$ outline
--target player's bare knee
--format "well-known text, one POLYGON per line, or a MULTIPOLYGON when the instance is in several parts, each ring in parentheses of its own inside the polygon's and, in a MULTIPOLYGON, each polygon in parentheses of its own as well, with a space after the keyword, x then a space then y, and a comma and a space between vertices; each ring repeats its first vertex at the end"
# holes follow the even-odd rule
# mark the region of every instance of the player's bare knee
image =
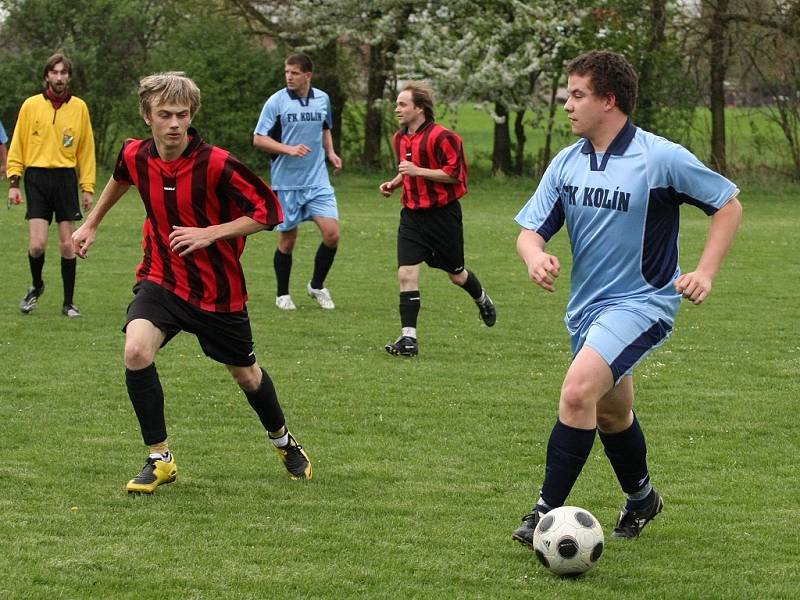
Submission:
POLYGON ((147 367, 154 361, 155 355, 153 351, 149 347, 134 340, 128 340, 125 345, 124 356, 125 367, 132 370, 139 370, 147 367))
POLYGON ((59 242, 59 248, 61 256, 65 258, 70 259, 75 258, 74 249, 71 239, 69 241, 63 242, 59 242))
POLYGON ((624 429, 625 416, 613 412, 603 411, 598 407, 596 415, 598 429, 605 433, 615 433, 624 429))
POLYGON ((468 271, 463 270, 458 273, 448 273, 449 278, 454 285, 463 286, 466 282, 469 276, 468 271))
POLYGON ((32 257, 37 258, 41 256, 45 251, 46 247, 46 243, 36 240, 32 240, 29 244, 28 251, 32 257))
POLYGON ((414 286, 417 282, 416 270, 412 267, 401 266, 398 270, 398 277, 401 287, 414 286))
POLYGON ((261 385, 262 375, 260 366, 256 363, 252 365, 243 367, 227 365, 228 370, 236 383, 244 390, 248 392, 256 392, 261 385))
POLYGON ((570 413, 580 413, 590 409, 594 410, 596 400, 591 397, 591 386, 578 379, 573 379, 565 382, 562 388, 560 400, 560 409, 565 410, 570 413))
POLYGON ((324 232, 323 237, 323 244, 329 248, 337 248, 339 242, 340 236, 340 232, 337 230, 331 231, 324 232))

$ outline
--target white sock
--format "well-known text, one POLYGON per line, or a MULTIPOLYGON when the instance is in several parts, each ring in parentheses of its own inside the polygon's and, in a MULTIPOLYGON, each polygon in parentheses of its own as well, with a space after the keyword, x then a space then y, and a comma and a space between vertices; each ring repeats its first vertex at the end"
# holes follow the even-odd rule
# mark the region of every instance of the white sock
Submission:
POLYGON ((289 434, 287 429, 285 434, 278 438, 273 438, 270 436, 268 436, 271 442, 277 447, 284 447, 288 445, 289 441, 289 434))
POLYGON ((414 327, 403 327, 402 330, 402 336, 410 337, 416 339, 417 335, 416 328, 414 327))

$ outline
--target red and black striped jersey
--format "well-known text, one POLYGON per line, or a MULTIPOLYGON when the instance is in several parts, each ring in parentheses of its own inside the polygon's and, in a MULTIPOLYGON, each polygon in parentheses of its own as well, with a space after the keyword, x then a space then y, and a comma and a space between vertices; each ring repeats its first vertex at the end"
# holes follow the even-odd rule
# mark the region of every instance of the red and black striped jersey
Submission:
POLYGON ((194 129, 189 129, 190 143, 179 159, 167 162, 160 158, 153 140, 127 139, 119 155, 113 176, 116 181, 136 185, 146 209, 142 243, 144 256, 136 271, 136 279, 152 281, 201 309, 214 312, 233 312, 243 310, 248 299, 243 270, 239 260, 245 246, 245 237, 221 240, 181 257, 170 248, 169 236, 174 226, 204 227, 232 221, 246 215, 271 229, 284 219, 278 199, 266 183, 227 151, 204 142, 194 129))
POLYGON ((463 150, 462 141, 459 135, 432 121, 426 121, 415 133, 410 134, 406 128, 395 133, 393 142, 398 161, 407 160, 413 162, 416 166, 429 169, 440 169, 458 181, 454 183, 440 183, 421 177, 403 176, 402 204, 411 210, 434 208, 444 206, 459 199, 467 193, 467 184, 468 170, 463 150))

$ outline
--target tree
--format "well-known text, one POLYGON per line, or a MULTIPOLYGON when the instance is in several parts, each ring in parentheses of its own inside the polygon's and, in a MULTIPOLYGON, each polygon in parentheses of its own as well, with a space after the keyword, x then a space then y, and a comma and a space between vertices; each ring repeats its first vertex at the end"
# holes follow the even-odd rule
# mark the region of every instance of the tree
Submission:
MULTIPOLYGON (((541 75, 561 68, 565 48, 569 47, 586 14, 582 0, 544 1, 533 4, 516 0, 485 1, 481 0, 455 0, 446 4, 432 3, 412 17, 412 33, 401 42, 401 76, 409 78, 429 78, 444 97, 454 101, 477 100, 490 112, 495 123, 493 156, 493 172, 522 173, 525 141, 523 122, 525 111, 542 103, 538 85, 541 75), (516 147, 513 154, 509 121, 512 114, 515 118, 516 147)), ((551 86, 545 86, 546 99, 551 86)))
MULTIPOLYGON (((397 44, 406 31, 406 24, 417 3, 398 0, 375 0, 366 4, 359 0, 296 0, 290 3, 279 0, 228 0, 229 5, 259 24, 260 29, 254 30, 280 40, 296 50, 307 51, 313 57, 323 54, 328 60, 328 78, 338 77, 338 89, 341 106, 334 105, 334 114, 343 112, 345 99, 359 90, 357 78, 344 79, 338 65, 330 63, 330 56, 338 56, 330 50, 336 46, 338 51, 343 46, 349 47, 353 56, 361 56, 366 82, 363 88, 365 112, 361 161, 365 164, 374 166, 380 163, 380 150, 383 134, 384 106, 389 82, 394 81, 394 66, 397 44)), ((346 68, 343 74, 352 75, 352 71, 346 68)), ((340 135, 341 128, 334 131, 335 136, 340 135)))

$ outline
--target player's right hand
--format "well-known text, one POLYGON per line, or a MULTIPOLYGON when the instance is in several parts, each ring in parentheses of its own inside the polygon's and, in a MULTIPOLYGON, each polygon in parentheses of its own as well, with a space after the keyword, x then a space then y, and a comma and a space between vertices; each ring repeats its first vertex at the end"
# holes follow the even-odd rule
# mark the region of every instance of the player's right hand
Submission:
POLYGON ((394 190, 394 188, 391 181, 380 183, 379 190, 384 197, 390 197, 394 190))
POLYGON ((12 188, 9 188, 9 193, 8 197, 9 201, 9 204, 18 205, 22 203, 22 197, 20 189, 16 187, 12 188))
POLYGON ((302 157, 308 154, 312 150, 307 145, 303 144, 299 144, 295 146, 289 146, 289 150, 288 155, 296 157, 302 157))
POLYGON ((550 292, 554 292, 555 288, 554 284, 555 280, 560 274, 560 263, 556 256, 540 251, 528 266, 529 279, 544 289, 550 292))
POLYGON ((94 243, 96 235, 96 230, 92 227, 87 227, 87 225, 83 224, 71 235, 72 239, 73 249, 77 256, 83 259, 87 258, 87 253, 90 246, 94 243))

